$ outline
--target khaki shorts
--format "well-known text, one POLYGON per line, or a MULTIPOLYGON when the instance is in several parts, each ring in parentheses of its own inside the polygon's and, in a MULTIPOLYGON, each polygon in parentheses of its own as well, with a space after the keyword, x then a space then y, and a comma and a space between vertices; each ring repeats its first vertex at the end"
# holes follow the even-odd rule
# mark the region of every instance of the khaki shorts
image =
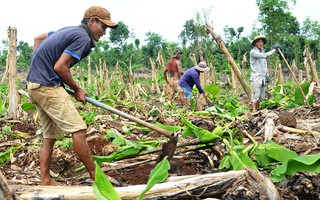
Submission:
POLYGON ((265 98, 265 84, 259 83, 252 81, 251 84, 251 102, 262 102, 265 98))
POLYGON ((45 138, 55 139, 61 137, 62 131, 68 133, 73 133, 81 130, 88 129, 86 124, 76 109, 70 95, 66 92, 64 88, 60 86, 54 87, 49 87, 41 85, 37 83, 31 83, 29 82, 27 87, 30 100, 36 106, 42 127, 44 139, 45 138))
POLYGON ((170 93, 174 94, 175 93, 181 93, 183 92, 182 88, 178 85, 179 79, 180 78, 171 78, 170 77, 169 84, 171 88, 171 89, 170 93))

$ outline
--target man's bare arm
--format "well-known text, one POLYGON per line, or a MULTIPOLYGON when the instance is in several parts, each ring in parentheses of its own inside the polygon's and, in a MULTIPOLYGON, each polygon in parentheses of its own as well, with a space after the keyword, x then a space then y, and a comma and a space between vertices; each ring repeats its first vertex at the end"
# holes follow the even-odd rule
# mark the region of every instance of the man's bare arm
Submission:
POLYGON ((181 76, 184 74, 182 67, 181 61, 179 60, 176 61, 178 74, 181 76))
POLYGON ((34 40, 33 51, 35 51, 38 47, 42 41, 48 37, 48 33, 44 33, 42 34, 35 37, 34 36, 34 40))
POLYGON ((167 77, 167 71, 168 71, 165 67, 164 72, 164 76, 166 83, 169 83, 167 77))
POLYGON ((76 61, 76 59, 70 55, 66 53, 62 53, 62 54, 58 61, 55 63, 54 68, 55 71, 63 81, 66 84, 71 88, 74 90, 75 94, 76 95, 74 95, 77 100, 85 104, 86 103, 85 96, 88 96, 88 93, 79 86, 77 84, 73 79, 72 76, 70 69, 70 65, 71 67, 76 61))

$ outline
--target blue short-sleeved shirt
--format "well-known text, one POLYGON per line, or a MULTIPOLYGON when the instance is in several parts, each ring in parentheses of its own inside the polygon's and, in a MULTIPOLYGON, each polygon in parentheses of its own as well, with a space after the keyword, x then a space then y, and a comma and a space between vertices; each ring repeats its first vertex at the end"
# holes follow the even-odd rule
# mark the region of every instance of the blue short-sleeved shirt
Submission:
POLYGON ((91 51, 91 48, 96 45, 91 37, 91 33, 89 29, 86 25, 81 25, 79 26, 72 26, 63 28, 53 33, 49 33, 49 36, 44 40, 41 43, 34 53, 31 59, 29 72, 27 76, 27 81, 41 84, 47 86, 54 86, 59 85, 62 81, 59 77, 54 70, 54 66, 62 54, 64 52, 69 54, 75 58, 79 61, 89 55, 91 51))

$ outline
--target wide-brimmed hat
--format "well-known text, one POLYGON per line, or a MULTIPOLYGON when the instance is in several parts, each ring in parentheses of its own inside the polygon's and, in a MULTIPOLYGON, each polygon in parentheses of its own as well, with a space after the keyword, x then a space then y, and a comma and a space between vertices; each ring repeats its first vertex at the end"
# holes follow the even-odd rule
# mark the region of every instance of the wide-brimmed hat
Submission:
POLYGON ((87 18, 94 17, 98 19, 103 23, 109 27, 114 29, 117 28, 118 24, 112 21, 111 20, 110 12, 104 8, 99 6, 92 6, 85 11, 84 16, 83 18, 87 18))
POLYGON ((196 66, 194 67, 198 70, 204 72, 205 71, 209 71, 209 69, 206 64, 206 63, 202 61, 203 62, 198 62, 200 63, 196 66))
POLYGON ((261 41, 262 39, 265 45, 267 42, 267 40, 265 36, 261 35, 258 35, 253 39, 252 44, 254 47, 255 45, 255 43, 256 41, 261 39, 261 41))

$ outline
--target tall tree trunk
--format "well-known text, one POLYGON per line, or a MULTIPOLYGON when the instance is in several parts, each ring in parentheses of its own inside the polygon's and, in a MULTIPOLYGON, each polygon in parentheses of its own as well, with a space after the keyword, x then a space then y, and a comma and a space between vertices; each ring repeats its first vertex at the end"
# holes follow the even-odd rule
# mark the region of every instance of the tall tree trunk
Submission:
POLYGON ((231 66, 237 77, 243 88, 249 99, 251 99, 251 93, 250 88, 248 84, 244 79, 242 76, 240 71, 237 66, 230 54, 226 48, 223 42, 218 35, 214 32, 213 28, 209 26, 210 25, 206 23, 206 27, 207 33, 209 33, 215 40, 222 52, 224 53, 228 60, 231 65, 231 66))
POLYGON ((8 112, 9 116, 13 118, 13 119, 17 119, 18 115, 18 110, 19 98, 16 84, 17 68, 17 32, 16 28, 12 28, 10 27, 8 28, 9 48, 7 58, 8 79, 9 81, 9 108, 8 112))

